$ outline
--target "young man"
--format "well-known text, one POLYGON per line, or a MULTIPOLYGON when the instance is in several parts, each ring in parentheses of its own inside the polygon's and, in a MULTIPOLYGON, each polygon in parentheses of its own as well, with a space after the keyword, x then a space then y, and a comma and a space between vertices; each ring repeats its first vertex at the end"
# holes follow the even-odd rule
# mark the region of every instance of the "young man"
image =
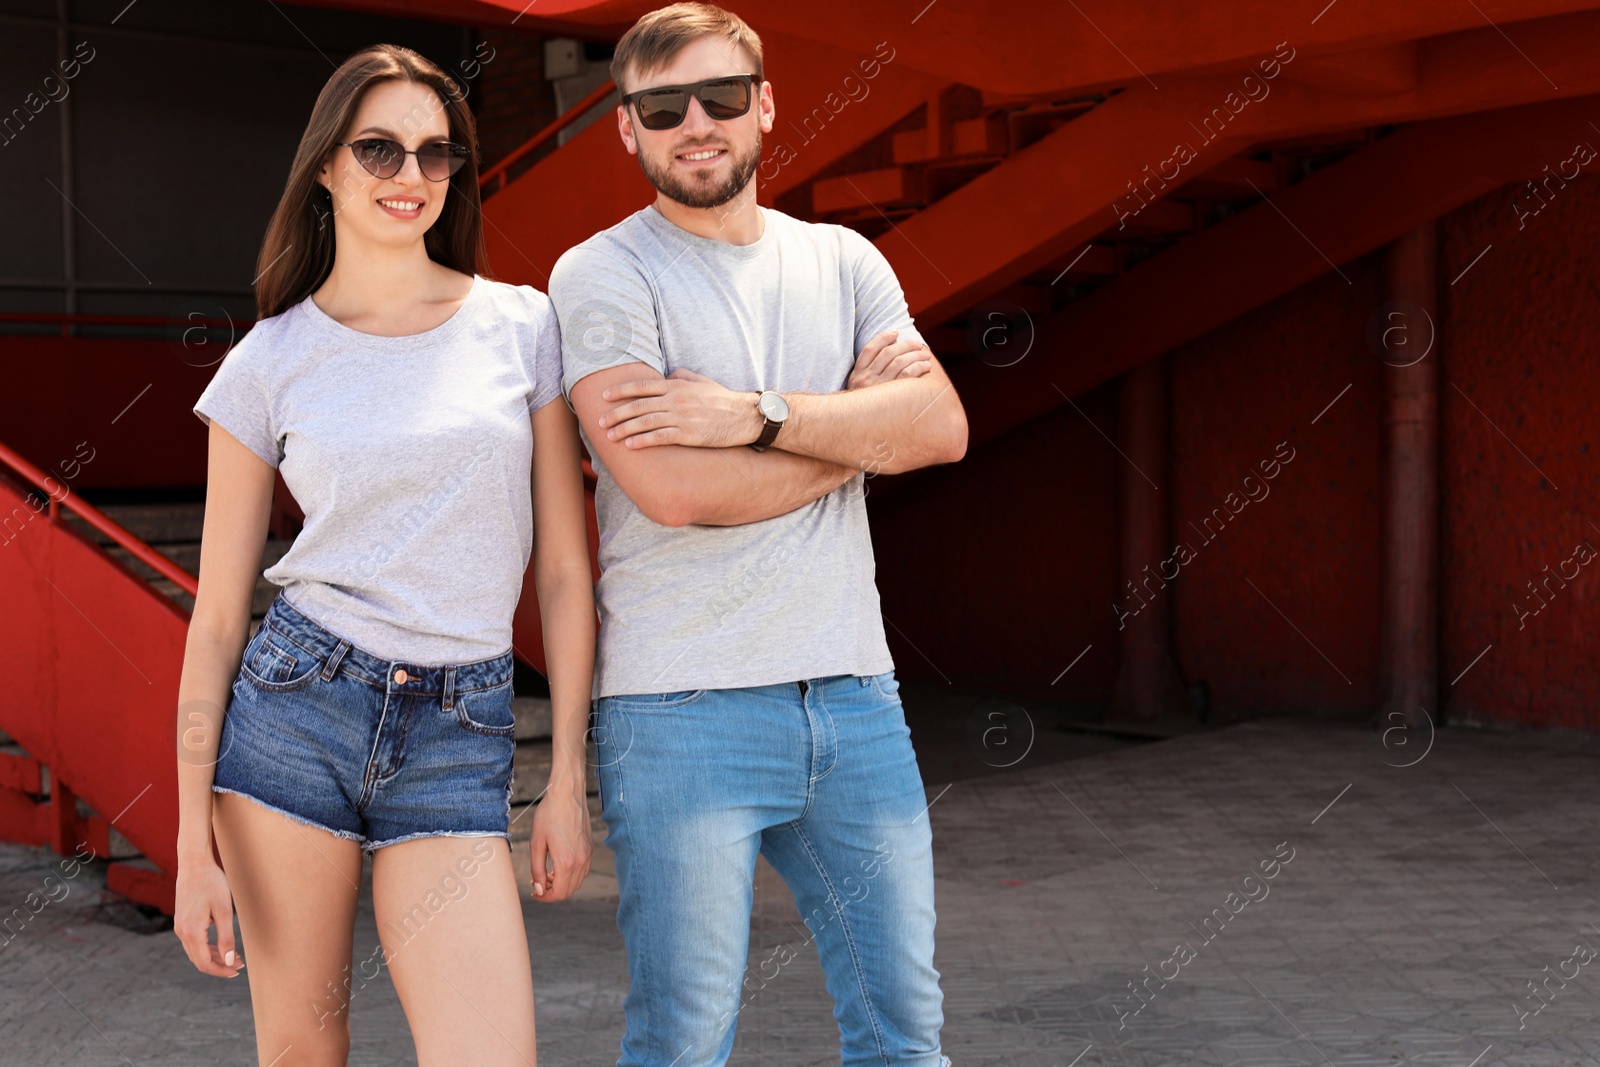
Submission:
POLYGON ((933 963, 934 904, 929 816, 883 631, 863 495, 866 474, 957 461, 966 451, 966 417, 945 373, 917 335, 898 284, 882 255, 854 230, 802 222, 757 205, 752 177, 775 112, 758 37, 736 16, 708 4, 680 4, 645 15, 618 43, 612 70, 623 92, 618 132, 660 194, 653 204, 564 254, 549 280, 563 332, 564 383, 595 464, 602 575, 595 722, 603 812, 619 878, 619 918, 632 974, 619 1067, 704 1067, 727 1062, 738 1010, 761 987, 779 981, 796 951, 787 945, 746 969, 755 861, 764 854, 790 887, 818 952, 842 1035, 844 1063, 941 1067, 942 1000, 933 963))

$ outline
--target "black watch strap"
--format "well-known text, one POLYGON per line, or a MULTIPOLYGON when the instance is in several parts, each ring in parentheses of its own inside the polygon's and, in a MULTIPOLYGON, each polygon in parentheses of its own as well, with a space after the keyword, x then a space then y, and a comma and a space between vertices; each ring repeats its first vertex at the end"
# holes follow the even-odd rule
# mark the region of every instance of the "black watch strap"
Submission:
POLYGON ((767 418, 759 436, 755 442, 750 443, 750 447, 758 451, 765 451, 774 441, 783 423, 767 418))

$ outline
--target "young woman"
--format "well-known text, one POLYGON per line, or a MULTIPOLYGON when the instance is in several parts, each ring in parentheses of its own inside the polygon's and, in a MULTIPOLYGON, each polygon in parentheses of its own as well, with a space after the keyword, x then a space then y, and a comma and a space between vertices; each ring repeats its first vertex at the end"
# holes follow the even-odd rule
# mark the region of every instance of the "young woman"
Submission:
POLYGON ((585 793, 584 736, 590 704, 595 626, 577 426, 561 394, 557 321, 544 293, 490 280, 482 241, 474 121, 457 86, 436 66, 409 50, 383 44, 353 55, 320 93, 259 257, 259 322, 224 361, 194 409, 209 426, 209 472, 200 579, 179 690, 179 861, 175 931, 200 971, 233 978, 245 965, 232 936, 235 905, 249 960, 259 1062, 278 1066, 346 1063, 349 1002, 386 967, 406 1012, 420 1063, 533 1064, 536 1047, 530 962, 507 836, 513 753, 511 621, 532 545, 553 705, 554 769, 532 822, 532 890, 544 902, 566 899, 587 875, 591 842, 585 793), (266 576, 283 588, 252 637, 251 606, 278 468, 306 517, 303 531, 266 576), (363 849, 373 853, 372 892, 381 946, 352 945, 363 849))

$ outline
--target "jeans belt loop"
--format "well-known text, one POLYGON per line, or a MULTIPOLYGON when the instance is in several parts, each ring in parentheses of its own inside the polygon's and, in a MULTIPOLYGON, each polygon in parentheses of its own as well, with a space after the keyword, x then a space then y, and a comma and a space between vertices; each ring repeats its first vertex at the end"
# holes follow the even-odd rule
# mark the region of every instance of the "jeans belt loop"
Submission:
POLYGON ((348 641, 340 639, 334 651, 330 656, 320 675, 322 681, 330 681, 334 677, 346 654, 352 646, 348 641))
POLYGON ((454 686, 456 670, 456 666, 447 666, 444 673, 443 694, 443 710, 448 711, 453 709, 454 686))

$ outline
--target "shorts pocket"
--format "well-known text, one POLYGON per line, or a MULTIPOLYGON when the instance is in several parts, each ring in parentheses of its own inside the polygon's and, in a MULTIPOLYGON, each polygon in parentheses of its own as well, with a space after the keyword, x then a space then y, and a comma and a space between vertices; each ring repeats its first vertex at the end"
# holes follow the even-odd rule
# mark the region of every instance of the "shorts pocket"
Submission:
POLYGON ((699 700, 707 693, 706 688, 696 690, 646 694, 630 694, 610 696, 602 699, 609 700, 621 708, 645 710, 654 709, 659 710, 686 706, 699 700))
POLYGON ((246 647, 241 661, 240 674, 246 681, 260 689, 271 692, 290 692, 312 684, 323 667, 323 658, 312 654, 263 623, 246 647))
POLYGON ((511 737, 515 729, 515 720, 512 708, 513 690, 510 679, 495 687, 456 694, 454 700, 454 710, 459 725, 472 732, 497 737, 511 737))

